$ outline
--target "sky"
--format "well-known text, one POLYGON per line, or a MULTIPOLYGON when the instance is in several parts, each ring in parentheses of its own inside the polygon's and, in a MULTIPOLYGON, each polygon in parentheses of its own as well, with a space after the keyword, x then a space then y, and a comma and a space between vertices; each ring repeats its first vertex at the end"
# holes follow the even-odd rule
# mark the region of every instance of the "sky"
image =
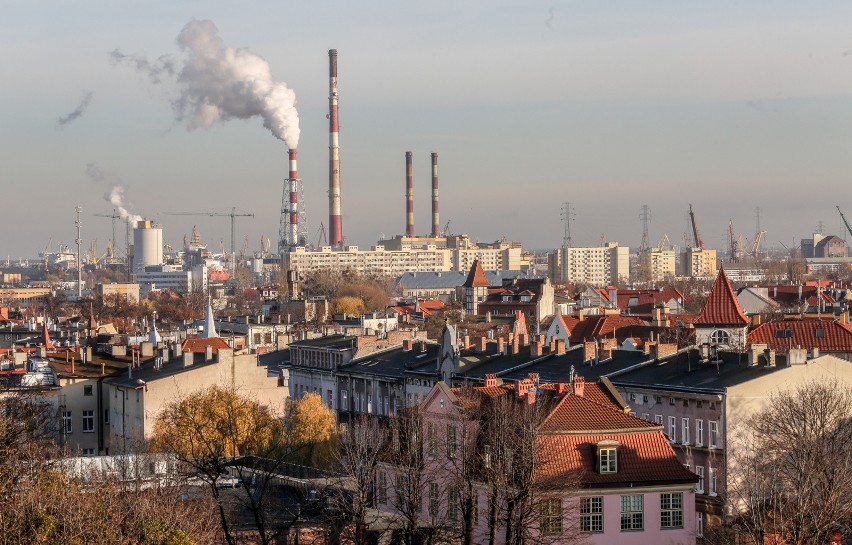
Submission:
POLYGON ((843 235, 836 204, 852 217, 852 2, 530 1, 335 2, 107 1, 6 1, 0 24, 0 66, 4 75, 0 119, 0 192, 4 227, 0 257, 35 257, 47 244, 74 243, 75 206, 82 206, 84 248, 95 238, 102 253, 111 234, 110 214, 114 208, 105 197, 116 184, 124 187, 124 203, 130 212, 162 223, 165 241, 178 248, 195 223, 208 246, 230 245, 230 218, 168 215, 174 212, 228 212, 232 206, 255 217, 237 218, 237 247, 249 236, 249 251, 256 251, 265 236, 276 249, 287 148, 255 117, 214 123, 208 128, 189 128, 171 106, 180 92, 179 81, 153 82, 129 64, 109 62, 112 50, 154 62, 162 55, 185 59, 176 38, 190 21, 212 21, 226 47, 246 48, 267 61, 272 78, 295 92, 300 129, 299 161, 310 240, 317 241, 320 222, 328 227, 328 48, 339 51, 340 135, 343 226, 346 243, 364 247, 405 230, 405 151, 414 153, 415 223, 418 234, 430 231, 430 152, 439 152, 441 226, 481 241, 519 240, 528 248, 556 247, 562 241, 561 203, 570 202, 575 211, 571 229, 574 245, 598 245, 603 238, 634 247, 641 241, 640 206, 651 207, 650 240, 653 245, 665 235, 682 245, 691 203, 705 244, 724 249, 728 224, 749 241, 756 234, 756 206, 769 247, 796 243, 824 223, 825 233, 843 235))

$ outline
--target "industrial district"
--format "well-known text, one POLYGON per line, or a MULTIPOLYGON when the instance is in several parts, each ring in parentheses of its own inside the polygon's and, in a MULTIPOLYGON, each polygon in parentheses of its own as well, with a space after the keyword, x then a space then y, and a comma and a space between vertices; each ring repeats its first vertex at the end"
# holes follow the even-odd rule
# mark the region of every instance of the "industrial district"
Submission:
MULTIPOLYGON (((565 543, 845 543, 852 520, 848 412, 852 382, 852 328, 849 321, 852 229, 841 204, 835 209, 847 231, 828 234, 822 224, 794 247, 770 247, 759 207, 745 237, 729 222, 726 248, 712 248, 701 239, 701 202, 682 203, 690 230, 650 240, 651 204, 637 206, 638 249, 605 239, 591 248, 574 245, 575 202, 562 203, 563 242, 557 249, 528 249, 508 239, 478 243, 475 234, 452 233, 452 219, 440 217, 439 154, 400 156, 400 233, 377 241, 368 249, 346 243, 345 223, 369 211, 346 210, 338 122, 338 51, 329 49, 329 213, 309 236, 296 146, 289 147, 277 240, 264 238, 256 250, 239 233, 251 211, 163 211, 165 215, 213 216, 230 223, 230 241, 210 244, 196 228, 176 248, 165 242, 168 225, 128 213, 116 191, 109 210, 76 210, 76 225, 56 235, 76 242, 54 248, 52 239, 33 257, 0 262, 0 382, 7 398, 29 404, 19 416, 41 412, 66 492, 101 478, 112 494, 155 494, 171 514, 139 515, 139 543, 455 543, 478 544, 565 543), (428 231, 415 228, 414 166, 422 160, 432 184, 428 231), (812 417, 821 423, 770 427, 788 410, 806 414, 808 400, 825 395, 844 410, 812 417), (87 232, 104 232, 111 219, 113 232, 103 253, 87 232)), ((101 541, 67 534, 75 509, 33 510, 39 517, 4 531, 32 533, 28 543, 101 541)), ((22 434, 6 442, 4 448, 27 460, 22 434)), ((29 438, 46 449, 43 435, 29 438)))

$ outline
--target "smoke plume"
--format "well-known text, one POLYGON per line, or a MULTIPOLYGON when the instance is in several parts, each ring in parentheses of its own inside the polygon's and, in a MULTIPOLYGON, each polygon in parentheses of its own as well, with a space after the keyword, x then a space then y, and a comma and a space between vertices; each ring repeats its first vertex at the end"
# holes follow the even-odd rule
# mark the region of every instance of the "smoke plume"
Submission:
POLYGON ((88 163, 86 166, 85 173, 91 180, 93 182, 98 183, 102 182, 106 180, 106 175, 103 171, 97 164, 93 163, 88 163))
POLYGON ((57 120, 57 127, 62 127, 74 121, 83 115, 86 111, 91 101, 93 94, 91 91, 87 91, 82 100, 74 110, 64 116, 59 117, 57 120))
POLYGON ((116 185, 111 188, 110 192, 104 195, 104 198, 116 209, 122 220, 133 223, 143 220, 141 216, 130 213, 124 205, 124 186, 116 185))
POLYGON ((209 128, 215 123, 237 119, 262 118, 263 125, 292 149, 297 148, 300 132, 295 93, 283 82, 275 81, 272 77, 269 64, 265 59, 247 49, 225 47, 214 23, 208 20, 193 20, 184 27, 177 37, 177 44, 186 55, 177 68, 172 58, 164 55, 152 63, 141 57, 126 55, 116 50, 109 54, 113 62, 129 64, 148 76, 154 85, 159 83, 164 75, 175 76, 178 94, 172 103, 177 119, 185 123, 188 129, 209 128))

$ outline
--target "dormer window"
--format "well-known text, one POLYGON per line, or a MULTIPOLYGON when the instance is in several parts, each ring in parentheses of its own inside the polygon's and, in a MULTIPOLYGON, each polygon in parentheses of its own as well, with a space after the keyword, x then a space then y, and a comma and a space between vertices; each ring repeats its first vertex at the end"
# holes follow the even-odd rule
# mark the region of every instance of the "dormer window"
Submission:
POLYGON ((728 332, 724 330, 715 330, 711 335, 710 339, 711 343, 718 344, 728 344, 730 340, 730 336, 728 332))
POLYGON ((618 448, 620 445, 617 441, 611 440, 604 440, 596 444, 597 452, 597 460, 598 470, 600 474, 608 474, 617 473, 618 469, 618 448))

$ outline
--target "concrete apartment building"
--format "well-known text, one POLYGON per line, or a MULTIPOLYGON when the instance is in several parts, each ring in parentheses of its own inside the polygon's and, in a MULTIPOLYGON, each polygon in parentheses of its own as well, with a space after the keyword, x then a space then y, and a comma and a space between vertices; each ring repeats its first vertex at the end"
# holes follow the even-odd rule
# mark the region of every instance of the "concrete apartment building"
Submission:
POLYGON ((140 292, 140 285, 136 283, 107 283, 105 284, 99 284, 95 286, 95 292, 105 298, 120 297, 138 304, 139 300, 140 292))
POLYGON ((650 280, 657 282, 662 281, 675 276, 676 272, 676 255, 674 250, 660 247, 654 247, 649 250, 648 253, 650 280))
POLYGON ((630 275, 629 248, 625 246, 619 246, 617 242, 609 242, 604 245, 595 247, 566 247, 559 250, 561 254, 560 261, 562 270, 561 281, 565 283, 586 284, 594 286, 606 286, 612 284, 620 284, 629 281, 630 275))
POLYGON ((681 275, 689 277, 711 277, 715 275, 717 271, 717 255, 715 249, 690 248, 681 253, 681 275))

